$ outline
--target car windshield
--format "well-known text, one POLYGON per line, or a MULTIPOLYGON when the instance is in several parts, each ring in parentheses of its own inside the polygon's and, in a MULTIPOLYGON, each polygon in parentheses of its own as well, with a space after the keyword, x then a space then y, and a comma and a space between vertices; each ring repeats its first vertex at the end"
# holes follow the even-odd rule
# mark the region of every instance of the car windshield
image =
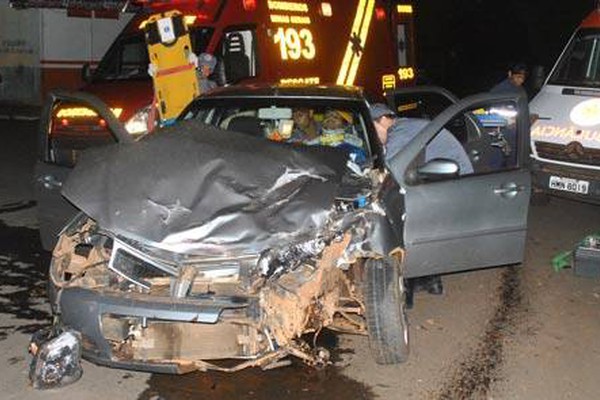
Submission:
POLYGON ((549 80, 549 84, 594 87, 600 87, 600 29, 583 29, 577 33, 560 59, 556 68, 549 80))
POLYGON ((212 102, 206 101, 198 102, 183 118, 188 119, 200 119, 204 122, 223 129, 240 132, 274 141, 300 145, 336 147, 347 151, 358 162, 365 162, 370 153, 370 149, 364 115, 356 105, 345 102, 336 103, 331 101, 325 102, 282 98, 275 101, 260 99, 229 100, 224 102, 212 102))
MULTIPOLYGON (((96 70, 94 76, 95 81, 130 79, 149 79, 148 71, 149 57, 143 33, 133 35, 122 35, 116 40, 101 61, 96 70)), ((194 51, 197 54, 204 52, 212 36, 214 30, 211 28, 198 28, 190 31, 190 37, 194 51)))

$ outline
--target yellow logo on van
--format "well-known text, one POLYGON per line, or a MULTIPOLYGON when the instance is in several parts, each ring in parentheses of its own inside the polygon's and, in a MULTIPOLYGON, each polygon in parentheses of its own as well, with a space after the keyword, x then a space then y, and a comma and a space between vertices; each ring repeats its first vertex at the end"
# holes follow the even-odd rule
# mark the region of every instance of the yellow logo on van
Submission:
POLYGON ((571 110, 570 117, 571 121, 575 124, 581 126, 587 127, 596 125, 600 124, 600 99, 591 99, 582 102, 578 104, 571 110))

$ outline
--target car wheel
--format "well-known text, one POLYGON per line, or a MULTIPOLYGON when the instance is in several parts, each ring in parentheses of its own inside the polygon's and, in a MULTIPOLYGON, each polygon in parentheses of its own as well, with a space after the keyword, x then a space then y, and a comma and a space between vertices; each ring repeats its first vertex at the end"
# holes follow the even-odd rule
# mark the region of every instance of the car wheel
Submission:
POLYGON ((391 258, 383 259, 368 259, 365 264, 364 296, 367 326, 369 334, 371 352, 377 363, 382 364, 392 364, 401 363, 407 360, 409 352, 409 342, 408 325, 405 307, 405 290, 403 280, 400 273, 400 266, 398 260, 391 258))

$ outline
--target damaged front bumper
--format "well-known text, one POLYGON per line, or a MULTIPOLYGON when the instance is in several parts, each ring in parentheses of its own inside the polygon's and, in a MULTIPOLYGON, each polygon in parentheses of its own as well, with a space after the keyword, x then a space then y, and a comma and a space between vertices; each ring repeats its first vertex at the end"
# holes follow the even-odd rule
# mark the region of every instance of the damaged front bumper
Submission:
POLYGON ((231 358, 255 358, 271 349, 260 345, 264 341, 264 335, 249 328, 249 323, 257 321, 248 315, 253 299, 229 298, 215 298, 175 300, 171 298, 158 298, 146 295, 133 294, 123 295, 75 287, 60 290, 57 303, 62 324, 81 333, 83 340, 83 357, 98 364, 127 369, 178 374, 210 367, 198 361, 203 360, 231 358), (235 323, 245 319, 247 324, 235 323))
POLYGON ((83 358, 98 364, 118 368, 176 374, 200 370, 236 371, 254 365, 266 369, 284 365, 286 356, 297 356, 309 365, 326 364, 327 352, 313 348, 301 339, 304 334, 317 332, 326 327, 346 332, 366 334, 360 295, 348 277, 352 270, 339 268, 338 263, 350 241, 348 235, 336 238, 326 245, 309 247, 320 254, 317 260, 303 260, 290 268, 267 268, 261 273, 265 259, 273 257, 242 257, 233 265, 231 256, 227 261, 205 263, 190 261, 183 267, 172 269, 164 259, 138 251, 129 244, 100 232, 91 220, 82 220, 77 227, 63 233, 53 254, 50 271, 50 299, 60 327, 81 333, 83 358), (220 360, 231 360, 224 364, 220 360))

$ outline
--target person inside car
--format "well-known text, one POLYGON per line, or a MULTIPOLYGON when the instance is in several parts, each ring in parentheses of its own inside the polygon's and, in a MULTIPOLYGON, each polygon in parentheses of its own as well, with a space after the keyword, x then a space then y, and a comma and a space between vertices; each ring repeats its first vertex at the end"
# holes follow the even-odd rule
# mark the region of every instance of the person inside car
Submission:
POLYGON ((301 107, 294 109, 292 114, 293 122, 293 129, 292 134, 289 140, 291 142, 309 142, 318 138, 320 129, 319 125, 314 118, 314 113, 312 109, 301 107))

